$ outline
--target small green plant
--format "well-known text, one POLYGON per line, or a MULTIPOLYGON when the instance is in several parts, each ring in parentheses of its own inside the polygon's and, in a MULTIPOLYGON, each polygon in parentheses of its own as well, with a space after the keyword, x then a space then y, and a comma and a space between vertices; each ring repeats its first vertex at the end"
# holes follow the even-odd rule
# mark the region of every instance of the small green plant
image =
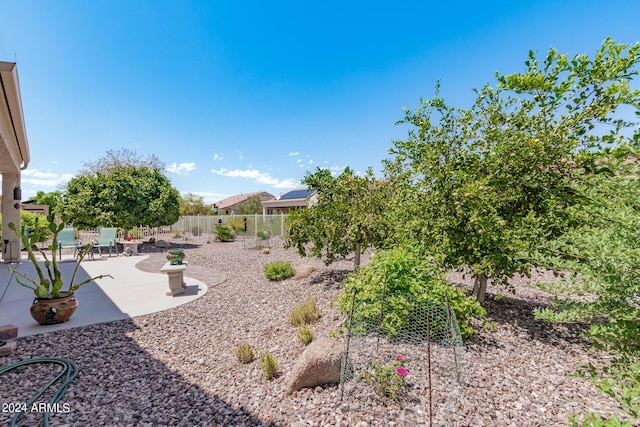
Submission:
POLYGON ((278 366, 278 362, 276 357, 268 351, 267 351, 260 354, 261 367, 265 378, 270 379, 274 378, 277 372, 278 366))
POLYGON ((264 265, 264 270, 266 277, 270 280, 274 281, 278 281, 286 279, 293 276, 295 272, 293 268, 289 262, 285 261, 278 261, 270 263, 264 265))
POLYGON ((312 297, 298 304, 291 309, 288 319, 291 324, 295 326, 299 326, 314 322, 320 317, 319 309, 317 307, 316 303, 315 298, 312 297))
POLYGON ((314 335, 313 331, 310 327, 305 324, 301 324, 298 329, 297 335, 299 340, 305 345, 306 345, 310 344, 313 340, 314 339, 314 335))
POLYGON ((268 230, 262 229, 264 230, 259 230, 257 233, 257 237, 262 240, 266 240, 269 238, 269 234, 270 234, 268 230))
POLYGON ((177 239, 177 238, 181 238, 183 234, 182 233, 181 231, 177 230, 176 230, 172 232, 172 238, 177 239))
POLYGON ((245 364, 252 362, 255 358, 255 354, 253 348, 250 344, 246 343, 240 343, 236 348, 236 357, 240 363, 245 364))
POLYGON ((270 249, 268 248, 263 248, 262 251, 263 254, 268 254, 270 253, 270 249))
POLYGON ((223 242, 231 241, 235 238, 235 234, 232 228, 226 225, 219 225, 217 226, 216 227, 216 239, 223 242))
POLYGON ((404 357, 398 354, 392 363, 382 365, 379 360, 374 360, 371 370, 365 370, 361 375, 367 383, 373 387, 375 392, 381 397, 385 397, 394 400, 398 400, 406 387, 406 383, 405 379, 408 375, 408 371, 404 366, 404 357))

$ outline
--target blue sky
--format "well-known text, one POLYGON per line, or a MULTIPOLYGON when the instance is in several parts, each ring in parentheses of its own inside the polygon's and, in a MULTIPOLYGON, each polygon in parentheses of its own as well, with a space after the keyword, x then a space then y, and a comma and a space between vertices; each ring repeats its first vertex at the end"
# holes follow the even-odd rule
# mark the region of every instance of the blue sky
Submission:
POLYGON ((102 158, 107 150, 134 149, 142 158, 154 153, 165 164, 167 176, 181 193, 191 192, 211 203, 228 196, 262 190, 277 195, 297 187, 305 173, 321 166, 339 172, 347 165, 360 172, 371 166, 377 173, 393 140, 406 138, 408 127, 394 124, 403 117, 403 106, 416 107, 420 98, 432 97, 436 80, 441 80, 441 94, 454 106, 467 107, 473 97, 472 88, 494 81, 495 72, 521 72, 529 49, 545 55, 551 45, 564 53, 593 53, 607 36, 625 44, 640 41, 640 1, 526 1, 445 2, 415 1, 394 2, 206 1, 84 1, 0 1, 0 61, 17 61, 31 160, 22 180, 23 200, 40 191, 55 191, 82 168, 84 162, 102 158))

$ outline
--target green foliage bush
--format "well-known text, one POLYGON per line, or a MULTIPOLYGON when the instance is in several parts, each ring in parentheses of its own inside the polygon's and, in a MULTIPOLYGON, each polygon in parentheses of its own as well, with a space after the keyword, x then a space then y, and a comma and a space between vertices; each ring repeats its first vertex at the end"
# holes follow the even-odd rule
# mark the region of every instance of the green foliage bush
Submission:
POLYGON ((351 311, 354 292, 356 292, 354 315, 354 321, 376 326, 380 320, 383 292, 386 293, 382 323, 389 335, 393 336, 403 331, 408 325, 412 312, 417 305, 432 304, 445 310, 447 302, 455 313, 463 339, 470 338, 475 332, 471 322, 473 317, 482 318, 486 317, 486 312, 478 302, 467 295, 464 291, 445 282, 445 274, 436 258, 404 247, 398 247, 385 252, 378 253, 369 264, 345 279, 344 292, 338 299, 339 308, 344 314, 351 311), (386 292, 383 288, 386 281, 386 292))
POLYGON ((201 227, 196 225, 191 228, 191 232, 194 237, 200 236, 202 233, 202 229, 201 227))
POLYGON ((306 345, 310 344, 313 340, 314 339, 314 335, 313 331, 310 327, 305 324, 301 324, 298 329, 297 336, 300 341, 305 345, 306 345))
POLYGON ((235 238, 235 234, 232 228, 226 225, 219 225, 217 226, 216 227, 216 239, 223 242, 231 241, 235 238))
POLYGON ((269 234, 270 234, 268 230, 262 229, 264 230, 259 230, 257 233, 257 237, 262 240, 265 240, 269 238, 269 234))
POLYGON ((312 297, 298 304, 291 309, 288 319, 291 324, 295 326, 299 326, 314 322, 320 317, 319 309, 317 308, 315 298, 312 297))
POLYGON ((237 346, 236 351, 236 357, 240 363, 245 364, 252 362, 255 358, 255 354, 253 349, 251 345, 247 343, 242 343, 237 346))
MULTIPOLYGON (((20 219, 21 225, 24 229, 25 226, 29 228, 29 234, 40 234, 39 242, 45 241, 52 237, 52 234, 49 229, 48 225, 49 223, 47 219, 44 215, 25 211, 20 211, 20 219)), ((2 230, 1 223, 1 219, 2 217, 0 213, 0 235, 2 230)), ((39 243, 37 242, 32 242, 33 243, 39 243)))
POLYGON ((293 276, 295 272, 293 268, 289 262, 285 261, 278 261, 270 263, 264 265, 264 270, 266 277, 270 280, 274 281, 278 281, 286 279, 293 276))
POLYGON ((273 378, 277 372, 278 366, 278 362, 276 357, 268 351, 267 351, 260 354, 261 366, 264 376, 269 380, 273 378))
POLYGON ((183 235, 181 231, 177 230, 175 230, 174 232, 173 230, 172 237, 175 238, 181 238, 183 235))

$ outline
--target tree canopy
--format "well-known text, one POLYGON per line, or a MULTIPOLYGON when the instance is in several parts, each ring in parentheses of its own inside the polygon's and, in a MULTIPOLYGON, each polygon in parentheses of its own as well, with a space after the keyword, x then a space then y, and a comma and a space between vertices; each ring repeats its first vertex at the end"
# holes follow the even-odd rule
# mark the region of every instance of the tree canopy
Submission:
POLYGON ((215 213, 210 205, 204 205, 204 198, 196 195, 189 192, 185 195, 180 197, 180 215, 183 216, 208 215, 214 215, 215 213))
POLYGON ((360 262, 360 254, 368 247, 376 247, 382 244, 390 227, 381 220, 387 195, 385 182, 375 179, 371 168, 361 177, 348 167, 337 177, 332 176, 329 170, 319 168, 313 173, 308 173, 302 182, 312 189, 317 190, 317 201, 311 207, 294 211, 290 214, 288 231, 285 240, 285 247, 295 247, 302 256, 310 255, 323 258, 328 265, 338 257, 343 257, 355 252, 354 266, 356 270, 360 262))
POLYGON ((180 195, 159 169, 145 166, 130 166, 117 166, 109 170, 108 174, 98 172, 94 175, 82 174, 71 179, 67 185, 63 198, 58 207, 58 212, 65 215, 78 227, 91 227, 104 226, 128 229, 142 225, 153 227, 173 224, 179 219, 180 195))
POLYGON ((638 131, 630 135, 625 129, 634 127, 619 114, 622 107, 636 108, 640 103, 639 92, 631 89, 630 82, 640 58, 637 45, 630 47, 607 39, 592 59, 585 54, 570 57, 551 49, 541 62, 531 51, 523 74, 497 75, 497 86, 487 85, 477 92, 476 100, 470 109, 456 109, 447 105, 436 90, 436 98, 423 100, 417 109, 409 111, 400 123, 412 125, 407 141, 395 141, 391 153, 394 157, 386 162, 386 172, 397 189, 396 193, 409 212, 422 214, 407 224, 403 232, 416 239, 429 242, 433 250, 443 253, 448 268, 467 267, 477 277, 475 295, 483 301, 487 278, 504 283, 517 272, 528 274, 532 261, 525 255, 538 243, 558 236, 574 225, 575 219, 565 211, 580 198, 572 184, 592 172, 593 152, 608 146, 638 142, 638 131))

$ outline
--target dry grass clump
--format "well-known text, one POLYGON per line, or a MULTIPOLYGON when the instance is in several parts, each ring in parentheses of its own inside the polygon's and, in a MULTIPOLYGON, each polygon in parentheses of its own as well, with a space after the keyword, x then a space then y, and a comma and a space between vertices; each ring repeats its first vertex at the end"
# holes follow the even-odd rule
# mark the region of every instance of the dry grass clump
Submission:
POLYGON ((312 297, 294 306, 290 312, 288 319, 291 324, 298 327, 301 325, 311 323, 317 320, 320 316, 319 309, 317 308, 315 298, 312 297))
POLYGON ((260 357, 262 370, 265 377, 270 380, 276 375, 278 367, 278 362, 274 355, 267 351, 262 353, 261 353, 260 357))
POLYGON ((251 345, 247 343, 242 343, 237 346, 236 351, 236 357, 240 363, 245 364, 252 362, 255 358, 255 354, 253 349, 251 345))
POLYGON ((301 324, 298 329, 298 333, 297 334, 298 338, 304 345, 308 345, 312 342, 314 338, 314 334, 312 329, 305 324, 301 324))

